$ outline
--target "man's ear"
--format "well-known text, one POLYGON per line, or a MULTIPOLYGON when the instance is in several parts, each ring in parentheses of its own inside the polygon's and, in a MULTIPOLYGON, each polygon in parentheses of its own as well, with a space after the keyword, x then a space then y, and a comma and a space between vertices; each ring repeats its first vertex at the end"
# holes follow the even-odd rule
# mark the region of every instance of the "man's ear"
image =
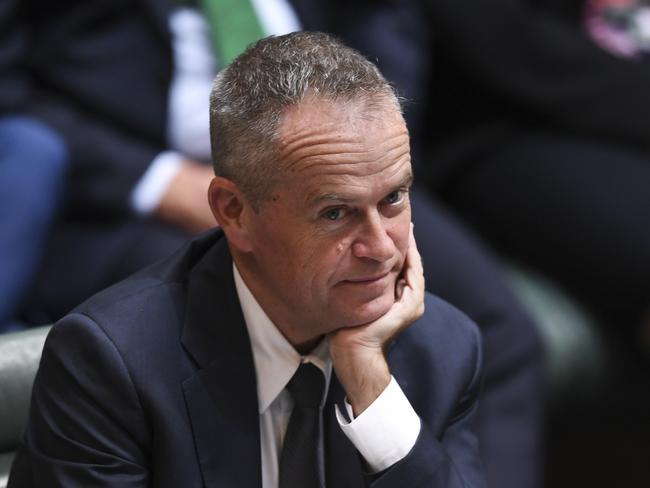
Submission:
POLYGON ((246 221, 247 213, 251 211, 250 204, 242 192, 235 183, 224 177, 216 176, 211 181, 208 192, 208 198, 210 207, 213 214, 219 225, 223 230, 227 237, 230 245, 242 252, 250 252, 251 249, 246 221))

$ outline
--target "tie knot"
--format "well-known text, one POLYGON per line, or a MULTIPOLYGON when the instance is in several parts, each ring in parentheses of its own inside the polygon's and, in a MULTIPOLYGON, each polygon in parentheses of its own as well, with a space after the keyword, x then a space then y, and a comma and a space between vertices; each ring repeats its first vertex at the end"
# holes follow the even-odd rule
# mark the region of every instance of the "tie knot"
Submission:
POLYGON ((318 407, 321 401, 325 384, 325 380, 324 375, 320 369, 311 363, 302 363, 299 367, 286 387, 292 396, 297 407, 318 407))

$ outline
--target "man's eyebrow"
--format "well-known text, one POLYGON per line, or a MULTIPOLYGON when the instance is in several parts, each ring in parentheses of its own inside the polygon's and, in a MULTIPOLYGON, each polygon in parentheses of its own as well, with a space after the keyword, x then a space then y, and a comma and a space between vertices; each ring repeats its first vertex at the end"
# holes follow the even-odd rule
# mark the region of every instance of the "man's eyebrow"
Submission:
POLYGON ((409 171, 402 179, 400 183, 395 187, 398 188, 410 188, 413 183, 414 179, 413 171, 409 171))
POLYGON ((310 202, 314 205, 316 205, 324 201, 333 201, 346 203, 347 202, 352 202, 356 199, 342 196, 342 195, 334 193, 327 193, 323 194, 320 194, 310 202))
MULTIPOLYGON (((336 193, 325 193, 317 196, 311 201, 311 205, 317 205, 324 201, 328 201, 337 202, 347 203, 355 201, 355 198, 351 197, 346 197, 336 193)), ((414 178, 413 174, 410 170, 402 179, 402 180, 391 189, 389 193, 398 189, 409 189, 413 182, 414 178)))

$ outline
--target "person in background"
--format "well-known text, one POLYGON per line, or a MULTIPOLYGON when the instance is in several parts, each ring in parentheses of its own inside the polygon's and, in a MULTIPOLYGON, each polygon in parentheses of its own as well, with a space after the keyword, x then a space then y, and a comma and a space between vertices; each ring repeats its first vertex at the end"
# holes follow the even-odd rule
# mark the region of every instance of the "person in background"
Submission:
POLYGON ((62 136, 52 127, 39 118, 23 113, 33 94, 29 73, 23 66, 27 36, 17 25, 9 20, 15 18, 17 6, 11 2, 4 2, 0 7, 0 333, 21 330, 26 326, 17 315, 28 296, 37 274, 45 252, 50 231, 57 218, 63 197, 64 186, 69 164, 68 149, 62 136))
POLYGON ((428 161, 421 166, 430 188, 500 252, 549 276, 588 307, 603 322, 634 342, 650 308, 650 195, 644 185, 650 178, 650 94, 647 89, 649 83, 647 9, 642 2, 614 1, 476 1, 469 10, 450 0, 421 1, 422 22, 428 26, 430 35, 426 42, 432 67, 426 91, 428 117, 420 120, 428 161))

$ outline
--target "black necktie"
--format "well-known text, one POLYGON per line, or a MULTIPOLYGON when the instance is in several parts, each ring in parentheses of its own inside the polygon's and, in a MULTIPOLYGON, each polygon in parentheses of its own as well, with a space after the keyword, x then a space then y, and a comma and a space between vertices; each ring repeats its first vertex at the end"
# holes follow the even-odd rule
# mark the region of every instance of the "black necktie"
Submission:
POLYGON ((294 399, 294 407, 286 433, 280 460, 279 473, 279 488, 318 488, 322 486, 319 473, 319 457, 320 419, 319 408, 325 384, 325 379, 321 370, 311 363, 302 363, 286 387, 294 399))

